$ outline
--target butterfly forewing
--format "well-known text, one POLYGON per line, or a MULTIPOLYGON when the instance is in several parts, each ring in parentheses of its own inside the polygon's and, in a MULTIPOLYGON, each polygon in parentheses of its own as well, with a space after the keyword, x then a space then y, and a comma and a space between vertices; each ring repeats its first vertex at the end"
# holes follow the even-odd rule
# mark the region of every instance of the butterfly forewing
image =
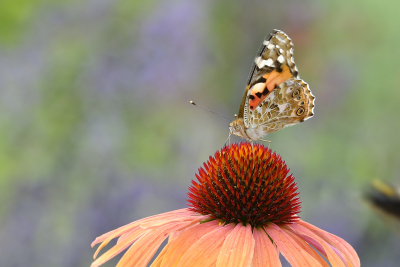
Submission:
POLYGON ((262 80, 264 75, 276 71, 280 74, 287 66, 289 70, 293 77, 298 78, 298 71, 295 65, 293 57, 293 45, 291 39, 283 32, 278 30, 274 30, 265 38, 258 52, 249 78, 248 83, 250 87, 262 80))

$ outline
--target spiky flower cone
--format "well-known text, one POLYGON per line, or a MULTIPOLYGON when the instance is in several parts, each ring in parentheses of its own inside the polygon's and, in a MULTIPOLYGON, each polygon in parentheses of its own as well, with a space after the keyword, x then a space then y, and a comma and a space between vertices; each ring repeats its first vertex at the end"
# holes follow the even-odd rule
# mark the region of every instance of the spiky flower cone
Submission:
POLYGON ((298 219, 296 215, 300 210, 300 201, 298 197, 297 187, 293 175, 288 175, 289 170, 280 156, 261 146, 240 143, 228 148, 227 147, 215 153, 214 157, 210 157, 208 162, 204 163, 204 167, 199 169, 200 174, 196 175, 198 182, 193 181, 188 193, 191 210, 201 214, 208 215, 212 218, 221 220, 225 223, 240 223, 254 227, 260 227, 269 223, 279 224, 292 222, 298 219))

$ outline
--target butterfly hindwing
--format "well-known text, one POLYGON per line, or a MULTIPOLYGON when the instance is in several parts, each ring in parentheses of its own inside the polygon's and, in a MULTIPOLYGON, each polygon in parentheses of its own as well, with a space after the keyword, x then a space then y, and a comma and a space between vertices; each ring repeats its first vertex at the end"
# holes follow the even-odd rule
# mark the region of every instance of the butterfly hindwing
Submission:
POLYGON ((247 129, 257 129, 265 134, 276 131, 285 127, 302 122, 313 116, 313 102, 315 97, 312 95, 307 83, 300 79, 290 78, 277 87, 253 110, 250 109, 245 106, 246 120, 243 121, 247 129))

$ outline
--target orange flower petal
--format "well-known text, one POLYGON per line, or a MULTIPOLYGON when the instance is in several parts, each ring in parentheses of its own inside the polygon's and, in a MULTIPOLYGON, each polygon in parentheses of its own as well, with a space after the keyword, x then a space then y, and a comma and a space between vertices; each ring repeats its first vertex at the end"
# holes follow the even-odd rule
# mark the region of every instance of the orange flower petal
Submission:
MULTIPOLYGON (((283 230, 288 234, 296 241, 299 246, 307 252, 315 259, 324 267, 328 267, 330 266, 327 262, 326 258, 324 258, 320 255, 318 253, 314 248, 310 246, 310 244, 305 241, 308 241, 304 239, 297 234, 296 234, 291 230, 287 229, 286 226, 281 228, 283 230)), ((320 244, 316 242, 315 241, 312 245, 316 244, 317 245, 321 248, 322 252, 321 254, 325 253, 320 244)), ((327 254, 323 255, 326 256, 326 255, 327 254)))
POLYGON ((216 266, 218 267, 233 266, 231 267, 239 266, 237 267, 246 266, 250 266, 254 254, 254 250, 255 242, 252 233, 252 228, 250 225, 244 226, 240 223, 236 225, 236 226, 227 237, 222 245, 221 250, 218 257, 216 266))
POLYGON ((194 212, 190 212, 187 208, 185 209, 176 210, 152 216, 151 216, 135 221, 123 226, 104 234, 98 237, 93 241, 91 245, 92 247, 96 244, 102 242, 107 239, 111 240, 116 237, 119 236, 135 227, 143 223, 157 219, 158 220, 167 220, 163 222, 168 222, 168 218, 169 220, 174 219, 176 219, 176 217, 182 215, 195 214, 194 212))
POLYGON ((154 216, 149 217, 136 221, 109 232, 99 237, 92 243, 92 247, 97 243, 103 241, 103 243, 99 246, 94 255, 94 259, 101 249, 105 247, 111 240, 119 236, 117 244, 121 242, 127 236, 131 234, 131 232, 135 232, 139 229, 140 231, 144 232, 145 228, 157 227, 160 225, 167 224, 173 222, 178 225, 183 224, 181 223, 191 222, 191 224, 194 224, 200 220, 204 219, 204 216, 199 216, 195 213, 187 210, 188 209, 181 209, 154 216), (142 226, 144 223, 145 227, 142 226))
POLYGON ((170 246, 170 244, 167 244, 163 249, 152 263, 150 266, 151 267, 161 267, 161 265, 163 258, 165 255, 168 249, 168 246, 170 246))
POLYGON ((348 261, 349 266, 359 267, 361 264, 360 265, 360 260, 356 252, 355 251, 346 241, 339 237, 329 233, 330 237, 332 241, 332 246, 337 249, 346 256, 346 258, 348 261), (336 246, 333 245, 335 242, 336 246))
POLYGON ((201 238, 186 251, 179 262, 178 267, 197 266, 206 266, 215 265, 221 247, 225 239, 234 228, 232 224, 227 225, 219 227, 205 235, 201 238))
POLYGON ((128 250, 118 263, 117 267, 126 266, 146 266, 153 256, 163 241, 166 239, 170 232, 175 231, 182 228, 184 226, 181 224, 177 224, 171 223, 169 224, 163 225, 153 229, 144 235, 139 238, 128 250))
MULTIPOLYGON (((91 264, 91 267, 95 267, 99 266, 103 264, 121 252, 129 246, 137 239, 141 236, 141 235, 146 234, 152 230, 146 230, 138 229, 138 231, 133 232, 128 236, 121 242, 112 247, 112 248, 103 254, 96 260, 91 264)), ((101 245, 96 252, 94 256, 95 258, 101 248, 101 245)))
POLYGON ((321 238, 326 242, 333 247, 337 249, 346 256, 346 258, 351 266, 358 267, 360 266, 360 261, 357 254, 353 248, 344 240, 340 238, 315 226, 301 220, 295 222, 303 226, 308 229, 321 238))
POLYGON ((213 221, 205 223, 196 225, 186 229, 175 239, 170 242, 164 249, 166 251, 165 254, 161 260, 161 266, 177 266, 180 260, 187 250, 201 238, 205 235, 216 229, 221 227, 217 221, 213 221))
POLYGON ((174 232, 169 235, 168 242, 169 243, 174 239, 176 238, 185 231, 186 231, 186 229, 182 229, 184 230, 174 232))
MULTIPOLYGON (((124 229, 119 230, 121 231, 115 232, 104 240, 100 246, 97 249, 93 257, 95 260, 98 254, 101 250, 104 247, 113 239, 119 235, 123 232, 126 232, 126 230, 124 229)), ((130 229, 129 228, 129 233, 134 232, 144 232, 144 230, 137 226, 130 229)), ((93 242, 92 245, 93 247, 93 242)))
POLYGON ((279 257, 279 253, 276 247, 270 240, 269 236, 265 233, 263 229, 254 229, 253 235, 255 240, 255 244, 254 253, 252 264, 253 267, 282 267, 279 257))
POLYGON ((321 266, 321 264, 308 253, 297 244, 297 242, 279 227, 271 222, 264 228, 267 233, 272 239, 277 246, 279 250, 292 266, 296 267, 297 266, 321 266))
POLYGON ((338 250, 339 256, 334 249, 321 238, 306 228, 298 224, 292 224, 288 226, 296 232, 296 233, 300 234, 302 238, 312 245, 321 252, 325 254, 329 262, 331 263, 332 267, 346 267, 346 261, 341 259, 345 257, 339 257, 340 253, 338 250), (319 243, 322 248, 318 248, 314 241, 313 240, 319 243))
MULTIPOLYGON (((130 234, 133 230, 134 232, 136 227, 139 227, 144 230, 147 229, 151 229, 159 226, 160 225, 168 224, 170 223, 181 224, 185 222, 190 222, 190 224, 195 224, 204 219, 205 219, 205 216, 183 216, 176 218, 172 218, 169 220, 156 220, 153 222, 147 222, 142 225, 141 223, 140 226, 137 226, 133 229, 126 232, 120 236, 117 242, 118 243, 122 241, 125 237, 125 236, 130 234)), ((170 234, 169 239, 170 240, 178 236, 181 231, 177 231, 170 234)), ((173 216, 176 217, 178 216, 173 216)))
POLYGON ((161 219, 155 219, 145 222, 140 223, 140 226, 145 229, 148 228, 157 227, 166 223, 179 223, 191 221, 191 222, 195 223, 210 218, 207 216, 200 216, 196 214, 195 216, 193 212, 189 215, 171 215, 167 218, 161 219))

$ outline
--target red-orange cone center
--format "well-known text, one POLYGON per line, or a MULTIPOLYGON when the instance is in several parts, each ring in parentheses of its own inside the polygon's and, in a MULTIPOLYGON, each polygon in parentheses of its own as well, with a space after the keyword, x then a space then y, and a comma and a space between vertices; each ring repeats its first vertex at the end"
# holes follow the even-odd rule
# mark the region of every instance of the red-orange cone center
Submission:
POLYGON ((200 168, 196 175, 198 182, 193 181, 188 193, 190 210, 205 215, 210 215, 211 219, 218 219, 226 223, 241 223, 245 225, 249 224, 253 227, 260 227, 269 223, 282 224, 289 223, 296 220, 300 211, 300 200, 297 196, 297 188, 293 175, 288 175, 289 171, 285 163, 278 155, 262 145, 246 143, 241 143, 226 147, 215 153, 214 157, 210 157, 208 162, 204 164, 204 168, 200 168))

